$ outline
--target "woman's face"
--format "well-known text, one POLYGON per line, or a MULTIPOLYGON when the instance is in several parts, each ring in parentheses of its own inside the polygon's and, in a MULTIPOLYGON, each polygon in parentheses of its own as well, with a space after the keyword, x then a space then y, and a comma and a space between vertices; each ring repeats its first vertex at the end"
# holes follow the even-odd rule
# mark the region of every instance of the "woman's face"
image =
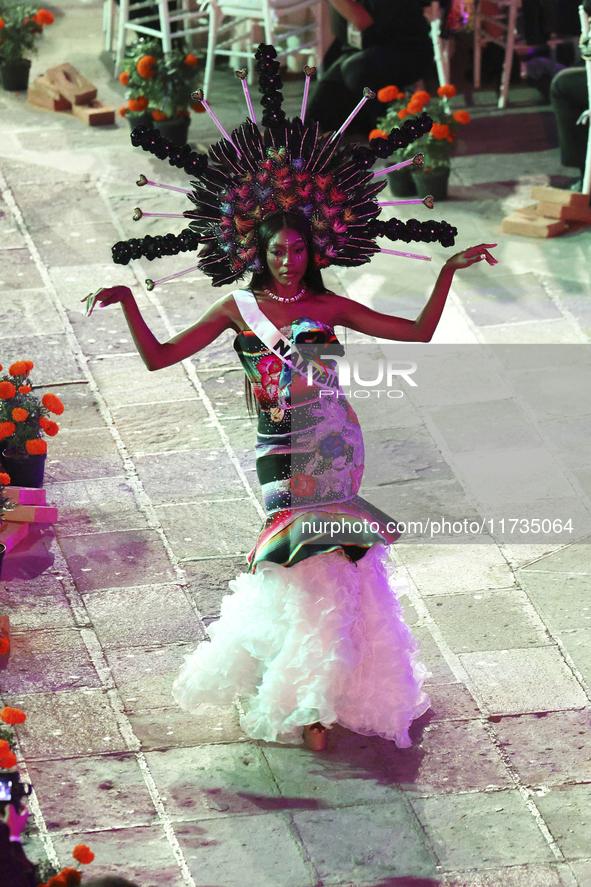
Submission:
POLYGON ((266 258, 269 271, 274 279, 284 286, 298 285, 308 266, 308 256, 306 243, 302 235, 293 229, 283 228, 270 239, 267 247, 266 258))

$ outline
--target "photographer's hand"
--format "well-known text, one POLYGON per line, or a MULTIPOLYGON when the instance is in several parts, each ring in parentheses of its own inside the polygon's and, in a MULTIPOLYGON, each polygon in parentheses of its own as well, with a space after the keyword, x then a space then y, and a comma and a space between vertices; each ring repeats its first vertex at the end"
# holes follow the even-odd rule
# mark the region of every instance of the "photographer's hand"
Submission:
POLYGON ((5 821, 9 827, 11 840, 20 840, 20 836, 28 820, 29 812, 25 807, 21 805, 22 812, 18 813, 16 809, 12 803, 8 803, 5 816, 5 821))

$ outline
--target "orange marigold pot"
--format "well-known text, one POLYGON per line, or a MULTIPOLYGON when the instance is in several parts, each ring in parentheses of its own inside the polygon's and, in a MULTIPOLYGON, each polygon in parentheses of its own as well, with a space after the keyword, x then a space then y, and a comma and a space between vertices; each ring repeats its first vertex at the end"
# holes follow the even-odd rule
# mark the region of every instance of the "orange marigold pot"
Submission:
POLYGON ((4 450, 0 455, 0 461, 4 470, 10 475, 12 485, 26 487, 39 488, 43 486, 45 462, 47 457, 46 453, 37 454, 23 453, 13 450, 4 450))

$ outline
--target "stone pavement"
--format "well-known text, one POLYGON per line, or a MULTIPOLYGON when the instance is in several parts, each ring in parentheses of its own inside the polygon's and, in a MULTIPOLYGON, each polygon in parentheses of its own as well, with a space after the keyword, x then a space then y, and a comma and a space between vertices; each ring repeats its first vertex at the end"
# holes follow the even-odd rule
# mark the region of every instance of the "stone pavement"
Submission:
MULTIPOLYGON (((169 689, 184 655, 203 639, 230 581, 242 568, 263 516, 253 461, 254 427, 243 407, 242 377, 227 336, 180 366, 147 374, 118 308, 82 317, 79 300, 102 283, 132 284, 154 333, 165 338, 194 321, 213 298, 210 285, 195 275, 147 293, 141 283, 155 271, 148 263, 112 266, 109 245, 140 230, 131 220, 138 172, 181 184, 184 178, 130 147, 126 124, 91 130, 71 117, 33 110, 18 96, 0 95, 1 214, 0 219, 0 362, 29 357, 35 362, 34 381, 59 394, 66 406, 59 436, 51 441, 46 472, 48 500, 59 506, 59 523, 41 528, 6 558, 0 589, 0 612, 9 614, 14 634, 9 668, 0 674, 1 702, 23 708, 29 717, 18 733, 24 772, 36 786, 28 856, 67 864, 74 844, 89 843, 97 857, 88 872, 122 874, 144 887, 394 887, 576 887, 591 886, 591 637, 588 548, 582 538, 590 533, 589 406, 589 233, 586 228, 547 242, 500 235, 500 220, 511 208, 526 205, 531 184, 563 181, 556 148, 460 156, 454 162, 450 201, 434 211, 459 227, 458 245, 499 241, 496 268, 478 266, 459 274, 433 345, 416 347, 420 385, 398 402, 355 400, 368 448, 363 496, 397 517, 494 519, 493 536, 435 541, 410 533, 394 553, 409 584, 404 611, 422 645, 432 708, 414 727, 412 749, 334 728, 326 754, 247 741, 238 727, 238 711, 208 707, 192 718, 175 708, 169 689), (573 518, 572 534, 498 534, 501 517, 573 518)), ((446 251, 429 248, 432 264, 379 257, 368 266, 327 274, 327 285, 382 310, 412 316, 421 308, 446 251)), ((101 99, 119 105, 120 93, 100 62, 102 3, 62 3, 33 64, 33 76, 66 59, 99 85, 101 99)), ((242 95, 232 77, 218 71, 219 115, 227 127, 243 119, 242 95)), ((403 351, 348 333, 348 341, 368 362, 403 351)), ((141 193, 142 206, 174 212, 182 205, 174 195, 141 193)), ((193 121, 191 140, 207 142, 215 134, 202 115, 193 121)), ((302 84, 286 84, 287 103, 295 109, 302 84)), ((156 219, 144 219, 140 233, 165 231, 156 219)), ((187 259, 168 259, 163 275, 184 267, 187 259)), ((512 106, 514 122, 540 110, 512 106)))

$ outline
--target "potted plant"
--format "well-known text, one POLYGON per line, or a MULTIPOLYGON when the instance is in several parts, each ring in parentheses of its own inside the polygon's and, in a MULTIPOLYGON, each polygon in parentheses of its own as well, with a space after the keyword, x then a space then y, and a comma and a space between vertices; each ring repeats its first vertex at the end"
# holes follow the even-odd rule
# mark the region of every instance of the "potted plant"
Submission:
POLYGON ((0 4, 0 75, 3 88, 10 91, 25 91, 28 86, 29 71, 31 62, 27 55, 37 51, 36 41, 44 26, 52 24, 54 20, 53 14, 47 10, 25 5, 16 5, 0 4))
POLYGON ((424 111, 433 119, 433 125, 429 133, 393 155, 394 162, 409 159, 418 152, 424 153, 424 163, 422 167, 405 168, 388 175, 390 187, 396 196, 411 196, 416 193, 421 199, 431 194, 437 200, 446 200, 451 161, 450 157, 460 126, 470 121, 470 114, 464 110, 449 111, 448 99, 456 95, 456 88, 450 84, 438 87, 436 98, 424 90, 415 91, 408 101, 406 95, 395 86, 388 86, 378 92, 377 96, 380 101, 387 104, 385 115, 378 120, 378 128, 370 132, 370 139, 385 135, 402 120, 420 115, 424 111))
MULTIPOLYGON (((5 486, 11 484, 11 477, 6 473, 0 471, 0 532, 4 525, 3 517, 6 512, 14 508, 16 504, 6 496, 5 486)), ((0 578, 2 571, 2 564, 4 556, 6 552, 6 546, 0 539, 0 578)), ((7 652, 3 645, 3 635, 0 625, 0 654, 7 652)))
POLYGON ((118 80, 127 88, 127 104, 121 108, 119 113, 128 119, 132 129, 141 123, 157 127, 163 136, 180 145, 187 142, 191 106, 197 112, 204 110, 202 104, 192 104, 191 94, 196 88, 198 60, 195 56, 180 49, 173 49, 167 56, 162 53, 160 40, 139 40, 127 49, 118 80))
POLYGON ((61 415, 64 410, 63 402, 56 395, 49 393, 45 394, 40 401, 32 392, 32 388, 29 382, 29 374, 34 366, 32 360, 15 361, 9 368, 8 374, 0 376, 0 462, 14 485, 40 488, 43 483, 44 465, 48 446, 42 435, 55 436, 59 430, 57 423, 50 418, 50 414, 61 415))

